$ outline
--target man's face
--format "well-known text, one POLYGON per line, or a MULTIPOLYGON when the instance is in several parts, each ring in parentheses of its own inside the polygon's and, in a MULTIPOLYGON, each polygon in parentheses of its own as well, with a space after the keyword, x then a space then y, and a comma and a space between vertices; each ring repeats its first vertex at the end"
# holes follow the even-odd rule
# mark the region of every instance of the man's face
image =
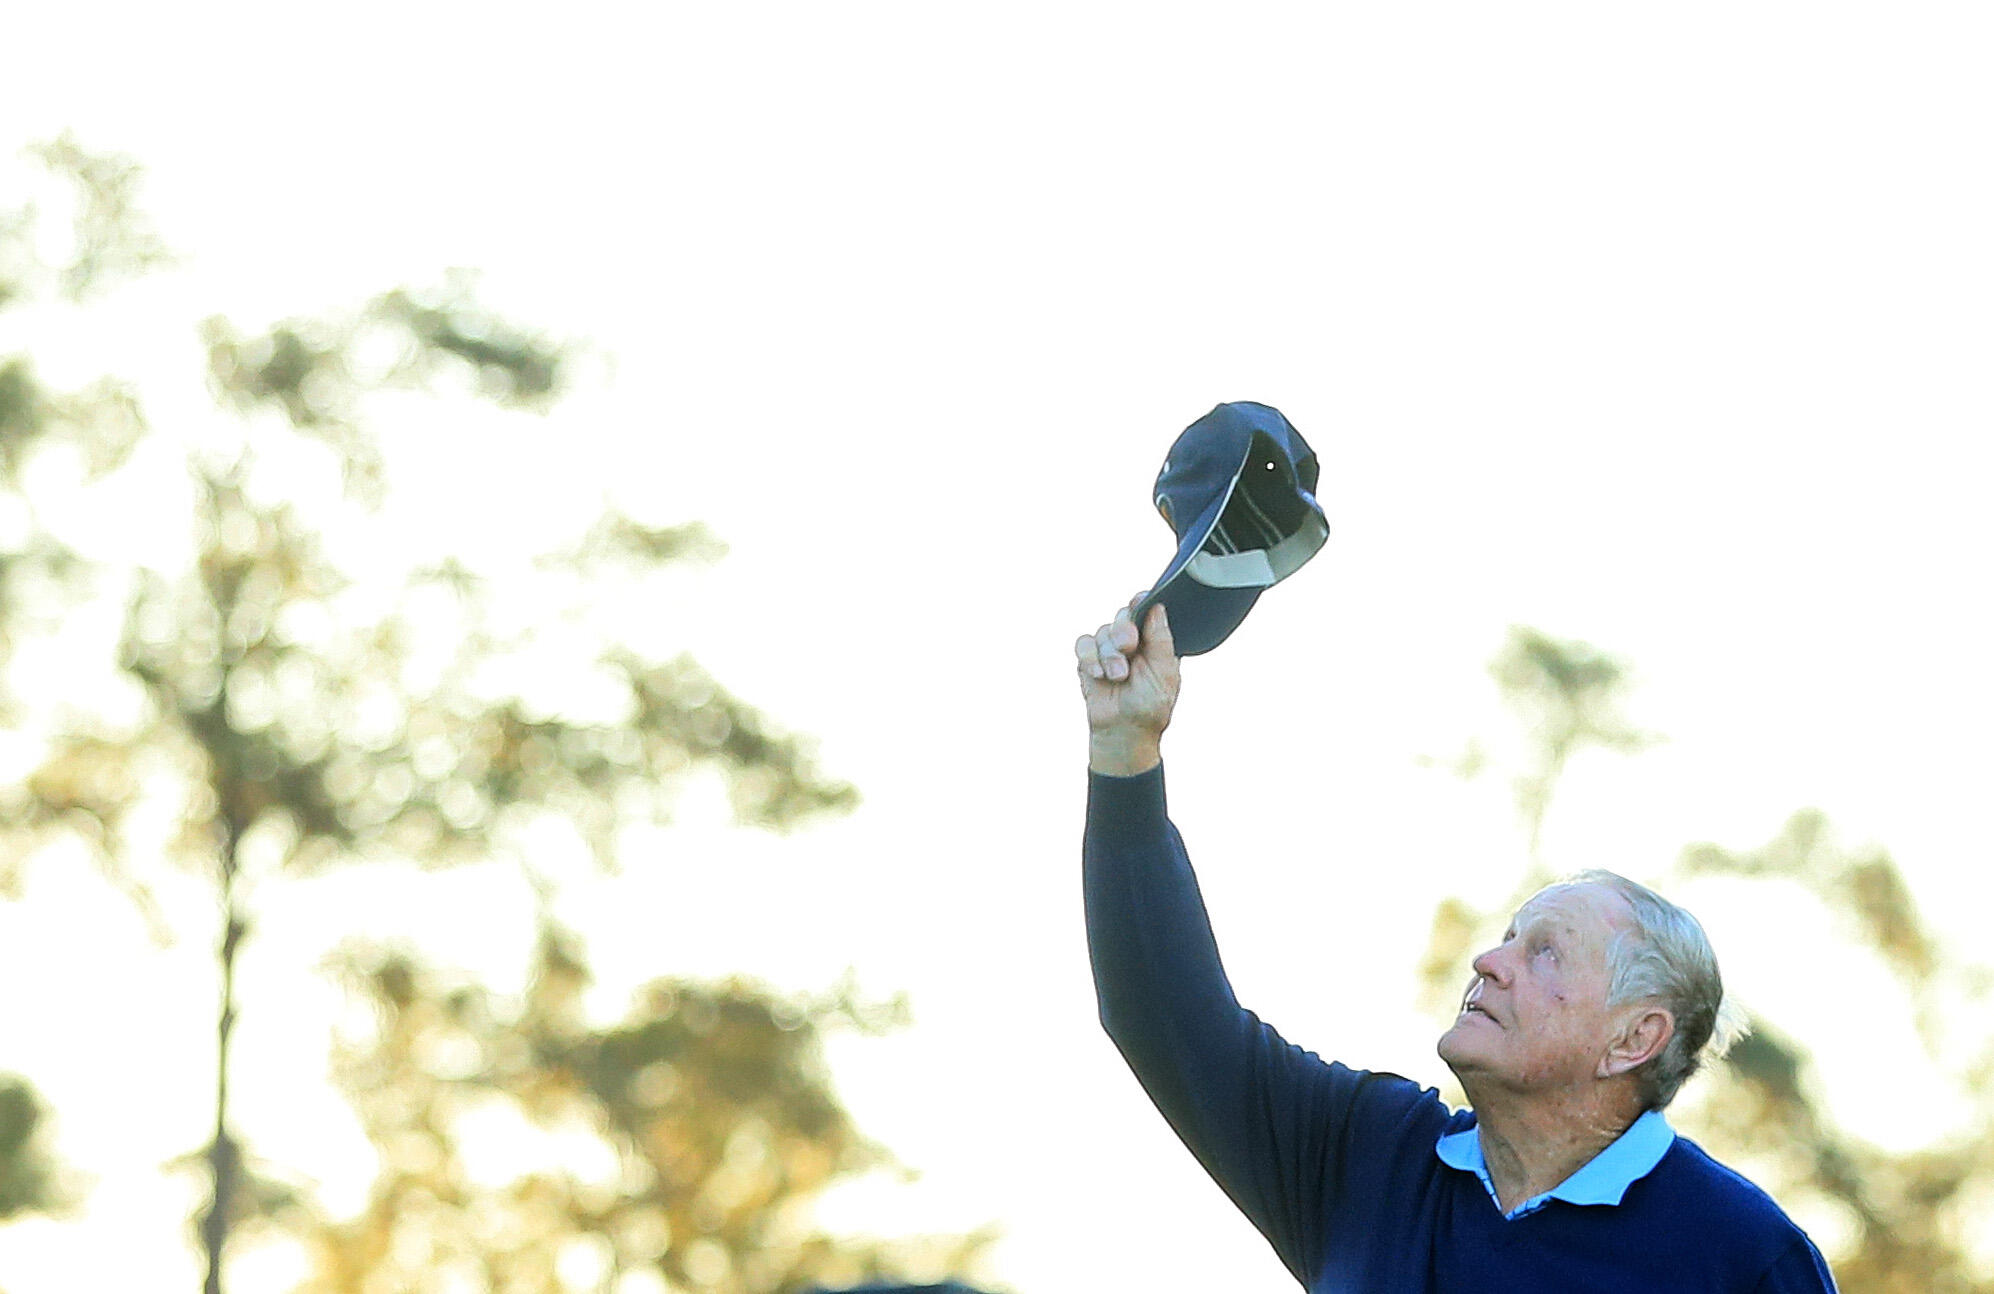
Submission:
POLYGON ((1553 887, 1540 892, 1519 909, 1502 943, 1473 960, 1474 976, 1457 1019, 1439 1041, 1438 1052, 1470 1092, 1492 1086, 1519 1092, 1545 1091, 1591 1082, 1617 1029, 1617 1014, 1606 1005, 1610 977, 1608 954, 1617 931, 1632 926, 1632 914, 1624 899, 1603 885, 1586 884, 1553 887))

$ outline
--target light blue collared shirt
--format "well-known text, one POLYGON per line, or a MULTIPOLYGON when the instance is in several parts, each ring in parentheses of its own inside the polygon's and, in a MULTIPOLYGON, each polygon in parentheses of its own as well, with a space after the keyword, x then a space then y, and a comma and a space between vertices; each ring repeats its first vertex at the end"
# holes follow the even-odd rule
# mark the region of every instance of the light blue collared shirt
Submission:
MULTIPOLYGON (((1677 1135, 1659 1110, 1647 1110, 1613 1142, 1552 1189, 1529 1199, 1503 1215, 1510 1221, 1537 1210, 1553 1199, 1584 1205, 1618 1205, 1629 1186, 1653 1170, 1671 1147, 1677 1135)), ((1434 1150, 1441 1161, 1454 1169, 1475 1172, 1499 1210, 1500 1202, 1485 1162, 1476 1127, 1439 1137, 1434 1150)))

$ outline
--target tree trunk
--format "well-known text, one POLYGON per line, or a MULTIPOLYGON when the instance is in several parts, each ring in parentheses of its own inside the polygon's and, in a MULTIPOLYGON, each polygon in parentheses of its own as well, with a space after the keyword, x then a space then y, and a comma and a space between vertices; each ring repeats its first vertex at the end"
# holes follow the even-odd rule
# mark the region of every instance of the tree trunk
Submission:
POLYGON ((219 865, 224 926, 218 948, 220 967, 220 997, 217 1032, 217 1060, 214 1135, 206 1154, 211 1173, 212 1196, 198 1226, 206 1260, 203 1294, 222 1294, 222 1257, 235 1210, 240 1181, 241 1158, 239 1146, 229 1130, 228 1110, 230 1041, 235 1021, 234 980, 237 951, 246 928, 236 893, 238 831, 224 814, 219 865))

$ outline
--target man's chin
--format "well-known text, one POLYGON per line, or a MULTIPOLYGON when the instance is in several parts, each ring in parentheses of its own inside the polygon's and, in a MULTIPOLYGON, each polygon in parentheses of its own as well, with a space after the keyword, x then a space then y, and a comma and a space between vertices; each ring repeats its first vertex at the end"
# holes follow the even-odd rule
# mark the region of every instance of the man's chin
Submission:
POLYGON ((1461 1020, 1445 1031, 1436 1041, 1436 1051, 1439 1056, 1459 1078, 1465 1070, 1481 1069, 1483 1060, 1472 1036, 1472 1027, 1461 1020))
POLYGON ((1457 1023, 1442 1033, 1436 1041, 1436 1051, 1441 1059, 1452 1068, 1456 1065, 1457 1059, 1463 1048, 1465 1040, 1461 1038, 1461 1026, 1457 1023))

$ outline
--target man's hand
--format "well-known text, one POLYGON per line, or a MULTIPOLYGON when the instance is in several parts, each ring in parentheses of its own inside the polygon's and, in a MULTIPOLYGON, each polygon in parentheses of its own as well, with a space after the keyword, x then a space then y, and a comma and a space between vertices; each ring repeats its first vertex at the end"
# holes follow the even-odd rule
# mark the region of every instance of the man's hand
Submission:
POLYGON ((1139 594, 1109 623, 1075 641, 1076 661, 1090 729, 1090 770, 1114 776, 1134 776, 1160 763, 1160 738, 1170 721, 1180 688, 1179 663, 1163 606, 1152 606, 1139 635, 1132 614, 1143 595, 1139 594))

